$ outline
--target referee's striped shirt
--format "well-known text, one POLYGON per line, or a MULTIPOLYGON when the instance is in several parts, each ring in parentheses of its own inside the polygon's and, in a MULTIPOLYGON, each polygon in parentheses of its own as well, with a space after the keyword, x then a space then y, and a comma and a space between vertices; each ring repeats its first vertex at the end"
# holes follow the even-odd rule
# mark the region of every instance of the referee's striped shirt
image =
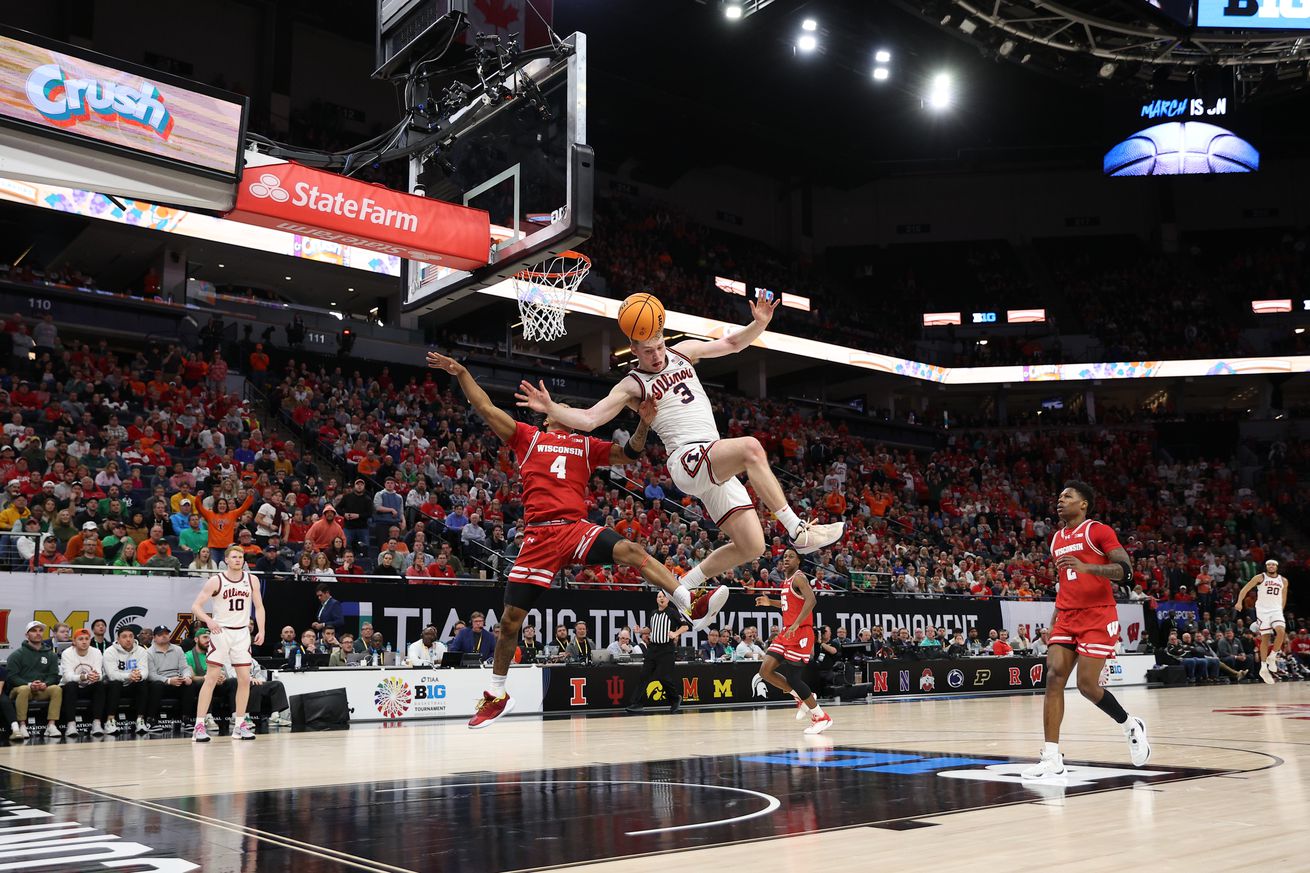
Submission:
POLYGON ((650 639, 652 644, 668 645, 671 641, 670 632, 674 626, 674 622, 680 620, 676 609, 671 605, 662 610, 656 612, 651 616, 650 639))

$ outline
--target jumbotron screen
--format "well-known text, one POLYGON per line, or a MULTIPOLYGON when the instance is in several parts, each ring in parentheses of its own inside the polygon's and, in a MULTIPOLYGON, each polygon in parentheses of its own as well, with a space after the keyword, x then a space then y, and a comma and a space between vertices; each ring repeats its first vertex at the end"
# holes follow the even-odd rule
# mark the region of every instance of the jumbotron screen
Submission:
POLYGON ((1196 10, 1196 26, 1202 28, 1220 28, 1228 30, 1240 30, 1257 29, 1290 31, 1310 30, 1310 4, 1303 0, 1198 0, 1196 10))
POLYGON ((1131 104, 1128 111, 1115 117, 1110 140, 1113 144, 1104 155, 1103 169, 1106 176, 1190 175, 1248 173, 1259 170, 1260 152, 1250 139, 1250 127, 1235 101, 1228 97, 1198 97, 1180 94, 1153 98, 1131 104))

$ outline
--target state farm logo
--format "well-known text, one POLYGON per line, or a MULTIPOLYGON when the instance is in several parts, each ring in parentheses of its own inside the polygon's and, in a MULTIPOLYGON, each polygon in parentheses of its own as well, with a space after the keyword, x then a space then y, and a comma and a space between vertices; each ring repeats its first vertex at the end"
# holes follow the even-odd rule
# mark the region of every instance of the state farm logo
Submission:
POLYGON ((341 190, 330 190, 308 181, 297 181, 287 189, 278 175, 271 173, 263 173, 246 188, 252 197, 303 208, 312 212, 325 213, 343 217, 353 221, 413 234, 419 233, 420 225, 419 216, 408 211, 386 207, 378 201, 366 195, 354 197, 341 190))
POLYGON ((251 195, 262 199, 266 198, 278 202, 286 202, 290 197, 287 191, 281 187, 280 179, 275 175, 271 174, 262 174, 257 181, 250 184, 247 189, 251 195))

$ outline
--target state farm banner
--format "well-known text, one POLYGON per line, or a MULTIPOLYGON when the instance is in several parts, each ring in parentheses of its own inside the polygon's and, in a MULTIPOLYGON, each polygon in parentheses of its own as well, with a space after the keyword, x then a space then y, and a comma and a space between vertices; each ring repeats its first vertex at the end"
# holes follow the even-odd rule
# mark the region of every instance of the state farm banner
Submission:
MULTIPOLYGON (((1000 604, 1003 626, 1015 637, 1021 632, 1030 639, 1036 639, 1039 629, 1051 627, 1055 604, 1051 601, 1005 601, 1000 604)), ((1134 652, 1138 650, 1145 633, 1143 607, 1139 604, 1117 603, 1120 638, 1125 652, 1134 652)))
POLYGON ((430 198, 413 195, 290 162, 248 165, 238 189, 236 207, 224 216, 229 219, 411 259, 420 260, 459 270, 472 270, 488 264, 490 244, 490 220, 487 212, 430 198))
POLYGON ((190 608, 201 583, 200 577, 188 578, 37 573, 0 573, 0 656, 23 643, 25 625, 32 620, 42 621, 48 628, 62 621, 75 628, 89 627, 95 619, 104 619, 109 625, 108 635, 112 637, 118 629, 131 625, 144 626, 164 625, 174 629, 175 640, 186 636, 190 626, 190 608))
MULTIPOLYGON (((423 625, 435 623, 443 640, 451 637, 456 621, 466 621, 474 610, 485 613, 488 627, 496 623, 502 608, 503 588, 490 586, 420 586, 337 583, 332 586, 333 596, 341 601, 352 632, 365 620, 381 629, 389 641, 406 644, 417 638, 423 625)), ((917 629, 929 625, 965 630, 976 626, 982 635, 1001 626, 1001 605, 991 600, 892 598, 840 595, 819 597, 815 613, 816 626, 845 627, 853 639, 863 628, 878 625, 889 631, 899 627, 917 629)), ((591 639, 608 646, 620 628, 647 624, 655 606, 655 591, 600 591, 549 589, 538 601, 526 620, 551 636, 559 623, 572 628, 576 621, 586 621, 591 639)), ((264 585, 270 625, 289 624, 301 630, 315 618, 319 608, 312 583, 281 581, 264 585)), ((782 619, 779 611, 755 606, 753 594, 734 591, 714 624, 738 630, 755 625, 763 635, 782 619)), ((705 641, 704 634, 685 635, 683 645, 705 641)))

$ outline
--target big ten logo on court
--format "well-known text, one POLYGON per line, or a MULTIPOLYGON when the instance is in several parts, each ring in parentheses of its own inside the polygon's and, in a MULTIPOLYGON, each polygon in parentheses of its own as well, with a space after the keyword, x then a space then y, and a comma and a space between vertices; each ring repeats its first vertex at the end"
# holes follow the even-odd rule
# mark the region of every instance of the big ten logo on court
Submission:
POLYGON ((997 764, 999 759, 925 754, 913 752, 891 752, 844 749, 806 749, 772 754, 743 756, 740 761, 801 768, 844 769, 868 773, 891 774, 906 776, 929 775, 950 768, 997 764))
POLYGON ((990 681, 991 671, 989 668, 983 668, 976 671, 973 684, 976 687, 985 685, 990 681))
POLYGON ((409 709, 415 696, 408 683, 397 676, 388 676, 378 683, 375 690, 374 699, 375 708, 385 718, 394 719, 402 717, 409 709))
MULTIPOLYGON (((607 696, 613 706, 618 706, 625 700, 625 682, 624 678, 618 675, 613 675, 608 678, 606 684, 606 690, 607 696)), ((582 701, 585 705, 585 696, 582 701)))
POLYGON ((570 678, 571 694, 569 702, 571 706, 587 706, 586 687, 587 681, 585 677, 570 678))
POLYGON ((34 611, 34 620, 40 622, 50 629, 61 623, 64 623, 75 629, 87 627, 89 623, 89 610, 74 610, 69 613, 67 618, 61 619, 52 611, 39 609, 34 611))
POLYGON ((731 678, 723 679, 714 678, 713 683, 713 697, 717 699, 725 697, 732 698, 733 694, 732 685, 733 681, 731 678))
POLYGON ((682 695, 684 702, 699 702, 698 686, 699 682, 699 677, 683 677, 683 693, 682 695))
POLYGON ((919 687, 920 691, 931 691, 935 690, 935 678, 931 668, 924 668, 920 676, 919 683, 919 687))

